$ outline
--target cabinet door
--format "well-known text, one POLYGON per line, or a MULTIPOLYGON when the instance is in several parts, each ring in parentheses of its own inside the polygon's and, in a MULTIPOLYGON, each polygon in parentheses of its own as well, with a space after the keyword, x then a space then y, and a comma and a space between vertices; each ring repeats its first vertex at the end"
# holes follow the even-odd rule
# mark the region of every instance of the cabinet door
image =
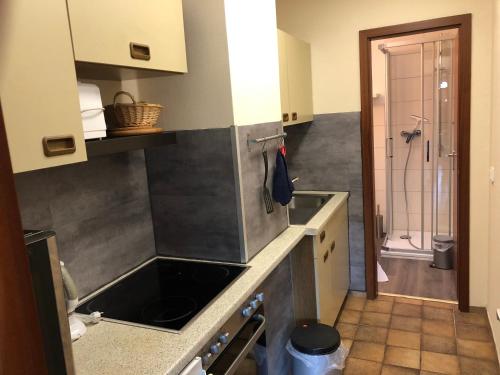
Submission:
POLYGON ((316 290, 318 318, 320 323, 331 325, 335 323, 336 316, 334 309, 332 274, 333 269, 331 260, 333 260, 327 248, 325 250, 321 257, 315 259, 316 281, 316 290))
POLYGON ((81 119, 70 33, 65 0, 54 0, 49 3, 43 1, 17 0, 9 3, 9 7, 5 7, 4 42, 3 50, 0 54, 0 93, 10 153, 14 172, 21 172, 87 160, 81 119), (72 153, 48 157, 44 153, 43 142, 44 136, 57 138, 51 145, 64 151, 69 151, 69 137, 73 137, 75 149, 72 153))
POLYGON ((287 43, 287 60, 288 64, 287 68, 288 80, 289 103, 290 117, 290 124, 300 123, 312 120, 313 116, 311 58, 310 45, 296 38, 289 38, 289 43, 287 43))
POLYGON ((150 0, 141 2, 133 0, 67 0, 75 55, 77 61, 177 72, 187 72, 183 19, 182 0, 150 0))
POLYGON ((278 44, 279 58, 280 80, 280 90, 281 100, 282 120, 284 125, 290 122, 291 116, 289 112, 289 102, 288 69, 287 46, 290 42, 291 36, 284 32, 278 29, 278 44))
POLYGON ((349 288, 350 279, 349 264, 348 230, 347 206, 345 205, 336 215, 334 221, 335 225, 334 232, 334 238, 329 245, 329 249, 332 260, 332 300, 333 310, 336 318, 339 312, 349 288))

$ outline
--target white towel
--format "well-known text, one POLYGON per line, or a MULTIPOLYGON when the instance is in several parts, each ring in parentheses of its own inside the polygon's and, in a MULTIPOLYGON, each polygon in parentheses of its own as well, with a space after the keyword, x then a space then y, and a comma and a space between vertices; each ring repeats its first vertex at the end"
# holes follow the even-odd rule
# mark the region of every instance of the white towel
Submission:
POLYGON ((389 280, 388 276, 382 268, 382 267, 378 261, 377 264, 377 278, 378 282, 388 282, 389 280))

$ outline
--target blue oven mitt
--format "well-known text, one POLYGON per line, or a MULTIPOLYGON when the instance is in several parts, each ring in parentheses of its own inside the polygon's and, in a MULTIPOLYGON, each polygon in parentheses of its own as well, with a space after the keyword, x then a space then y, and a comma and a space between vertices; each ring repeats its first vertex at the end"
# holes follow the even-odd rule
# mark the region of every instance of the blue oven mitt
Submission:
POLYGON ((272 195, 274 200, 284 206, 288 204, 292 198, 292 194, 294 190, 294 186, 288 174, 287 163, 284 155, 282 149, 279 149, 276 156, 276 166, 273 177, 273 188, 272 195))

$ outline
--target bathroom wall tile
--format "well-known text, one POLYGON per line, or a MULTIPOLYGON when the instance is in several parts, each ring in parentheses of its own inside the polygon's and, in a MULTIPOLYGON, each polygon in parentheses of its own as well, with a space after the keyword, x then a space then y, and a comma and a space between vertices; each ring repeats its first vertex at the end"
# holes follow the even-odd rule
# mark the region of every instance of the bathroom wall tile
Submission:
POLYGON ((241 261, 241 254, 237 210, 237 196, 232 151, 231 128, 182 131, 177 133, 177 144, 164 147, 153 148, 146 151, 147 168, 150 186, 152 212, 155 231, 156 247, 159 254, 204 259, 232 261, 241 261))
MULTIPOLYGON (((391 55, 391 78, 394 79, 399 78, 420 77, 421 73, 421 59, 420 52, 414 53, 391 55)), ((427 52, 424 55, 424 72, 427 73, 432 72, 433 66, 432 54, 427 52)))
MULTIPOLYGON (((420 96, 417 100, 392 103, 391 110, 391 124, 396 125, 407 125, 415 127, 416 123, 415 120, 410 117, 412 115, 416 115, 420 116, 421 110, 421 103, 420 96)), ((433 119, 433 103, 432 98, 430 99, 424 100, 424 117, 430 120, 433 119)))
POLYGON ((373 152, 374 150, 374 169, 377 170, 384 170, 386 165, 386 158, 385 147, 374 147, 373 152))
MULTIPOLYGON (((391 102, 409 101, 415 101, 421 99, 421 77, 411 77, 409 78, 404 78, 391 80, 391 102)), ((431 100, 433 96, 433 78, 430 74, 424 77, 424 100, 431 100)))
POLYGON ((381 170, 376 170, 374 171, 375 181, 375 189, 378 190, 386 190, 386 174, 385 169, 381 170))
POLYGON ((373 131, 374 141, 374 146, 375 148, 380 147, 385 148, 386 129, 384 124, 382 123, 381 125, 377 125, 374 123, 373 131))
POLYGON ((380 126, 385 127, 385 108, 383 100, 382 102, 378 103, 374 103, 373 108, 373 123, 375 127, 380 126))
MULTIPOLYGON (((262 145, 252 145, 249 152, 246 139, 253 139, 283 133, 283 128, 280 122, 274 123, 258 124, 246 126, 233 127, 233 136, 237 136, 234 132, 238 132, 238 148, 237 148, 241 181, 239 183, 242 197, 244 221, 244 229, 246 233, 246 241, 247 261, 254 256, 288 226, 287 208, 279 203, 273 201, 274 210, 271 214, 267 214, 263 198, 262 187, 264 176, 264 165, 262 153, 262 145)), ((272 190, 276 156, 280 141, 271 141, 266 144, 269 166, 267 186, 272 195, 272 190)))
POLYGON ((380 210, 380 213, 384 216, 386 216, 386 207, 387 209, 386 200, 386 191, 384 190, 375 190, 375 207, 379 206, 380 210))
POLYGON ((88 294, 155 255, 155 248, 145 163, 143 151, 130 152, 92 158, 87 162, 31 172, 16 175, 16 185, 24 229, 51 229, 56 231, 59 256, 65 262, 77 285, 81 296, 88 294))
POLYGON ((365 286, 364 277, 364 245, 362 199, 360 116, 359 112, 315 115, 313 122, 284 128, 288 135, 286 142, 288 151, 288 164, 291 175, 300 177, 300 181, 295 184, 297 190, 321 190, 348 191, 352 194, 349 199, 349 226, 351 273, 351 288, 358 290, 364 290, 365 286))

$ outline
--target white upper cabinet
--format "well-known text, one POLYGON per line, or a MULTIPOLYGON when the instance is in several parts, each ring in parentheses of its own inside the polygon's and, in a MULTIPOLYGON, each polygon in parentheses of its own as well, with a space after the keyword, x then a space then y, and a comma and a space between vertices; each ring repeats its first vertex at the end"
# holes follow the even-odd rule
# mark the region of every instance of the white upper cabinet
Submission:
POLYGON ((75 61, 145 69, 183 73, 187 72, 186 54, 184 32, 182 0, 149 0, 145 1, 121 0, 67 0, 75 58, 75 61))
POLYGON ((284 126, 311 121, 313 117, 312 86, 311 57, 310 45, 278 29, 278 39, 280 66, 281 96, 282 120, 284 126))
POLYGON ((12 165, 14 172, 21 172, 83 161, 87 160, 80 110, 70 31, 65 0, 41 1, 15 0, 6 9, 3 50, 0 54, 0 96, 12 165))

